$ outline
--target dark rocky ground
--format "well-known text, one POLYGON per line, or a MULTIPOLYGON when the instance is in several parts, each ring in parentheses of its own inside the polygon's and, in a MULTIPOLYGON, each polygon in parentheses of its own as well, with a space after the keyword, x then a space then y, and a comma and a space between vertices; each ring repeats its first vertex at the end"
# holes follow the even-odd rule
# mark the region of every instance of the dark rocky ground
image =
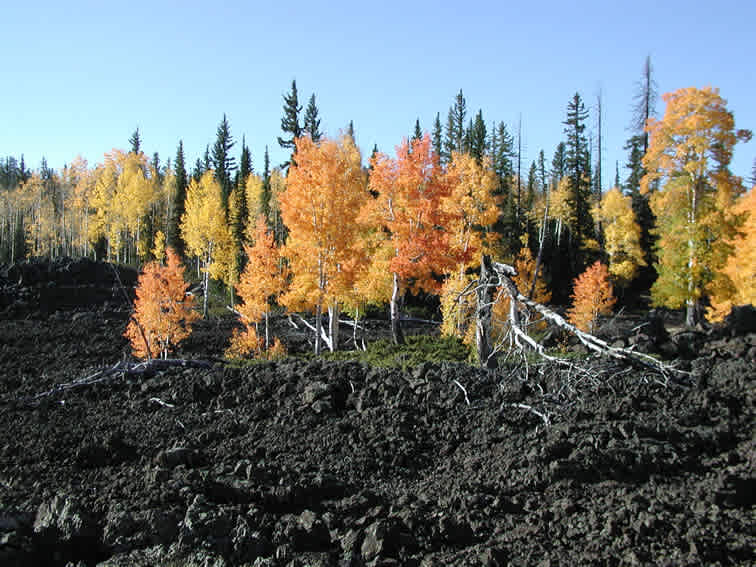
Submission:
MULTIPOLYGON (((202 322, 179 355, 215 361, 208 369, 173 368, 146 375, 115 375, 106 381, 30 400, 30 396, 90 374, 123 359, 129 348, 121 335, 129 315, 104 269, 97 277, 59 275, 85 268, 64 262, 32 280, 5 268, 0 290, 0 565, 78 566, 189 565, 754 565, 756 560, 754 404, 755 334, 744 329, 682 334, 657 346, 667 353, 687 357, 680 364, 694 373, 687 386, 633 369, 594 363, 595 375, 524 364, 510 365, 494 376, 460 364, 425 364, 408 372, 370 368, 357 363, 291 360, 233 369, 218 362, 233 323, 225 319, 202 322), (550 427, 524 405, 550 417, 550 427)), ((133 283, 133 274, 124 271, 121 278, 133 283)))

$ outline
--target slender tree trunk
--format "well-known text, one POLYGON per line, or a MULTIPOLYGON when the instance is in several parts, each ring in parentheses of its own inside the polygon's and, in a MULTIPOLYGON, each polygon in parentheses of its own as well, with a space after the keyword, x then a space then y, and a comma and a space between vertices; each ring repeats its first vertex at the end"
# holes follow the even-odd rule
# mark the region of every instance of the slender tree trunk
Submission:
POLYGON ((208 267, 210 262, 208 260, 205 264, 205 269, 203 277, 203 318, 206 319, 207 318, 208 310, 209 283, 209 271, 208 267))
POLYGON ((478 284, 477 295, 476 342, 477 355, 479 362, 483 368, 494 370, 497 366, 496 358, 492 356, 492 348, 490 342, 490 334, 493 306, 494 282, 497 276, 492 268, 490 257, 484 254, 481 260, 480 276, 478 284))
POLYGON ((331 352, 338 350, 339 334, 340 324, 339 320, 340 312, 338 303, 334 301, 334 303, 328 307, 329 319, 329 327, 330 343, 329 347, 331 352))
POLYGON ((321 341, 322 319, 322 300, 319 300, 316 306, 316 310, 315 333, 315 339, 314 352, 317 357, 321 354, 321 341))
POLYGON ((265 349, 268 350, 270 346, 269 333, 269 315, 268 311, 265 311, 264 315, 265 329, 265 349))
POLYGON ((390 311, 392 338, 395 345, 405 345, 405 340, 400 321, 399 305, 401 288, 398 274, 394 273, 393 276, 393 285, 392 294, 390 302, 390 311))

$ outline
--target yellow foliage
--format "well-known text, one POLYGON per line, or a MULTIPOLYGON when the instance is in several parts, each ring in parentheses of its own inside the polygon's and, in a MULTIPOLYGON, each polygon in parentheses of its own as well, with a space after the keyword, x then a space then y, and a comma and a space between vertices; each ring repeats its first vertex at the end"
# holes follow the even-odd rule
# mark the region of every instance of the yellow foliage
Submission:
POLYGON ((475 320, 477 307, 477 297, 470 283, 477 279, 475 275, 458 272, 448 277, 442 288, 440 297, 442 318, 441 333, 446 336, 455 336, 461 338, 469 344, 474 337, 475 320))
POLYGON ((732 247, 732 252, 723 268, 716 276, 711 287, 711 306, 707 312, 707 317, 712 321, 721 321, 728 315, 733 306, 746 305, 756 305, 756 188, 752 188, 749 192, 740 198, 736 204, 733 211, 736 215, 745 217, 738 234, 728 242, 732 247))
POLYGON ((623 195, 618 188, 612 188, 603 195, 601 203, 594 209, 594 214, 603 224, 605 239, 605 248, 609 258, 609 270, 617 283, 624 286, 629 284, 636 275, 639 267, 645 265, 643 254, 640 244, 640 228, 636 220, 632 205, 632 197, 623 195))
POLYGON ((159 229, 155 235, 154 242, 154 247, 152 253, 155 258, 156 262, 162 263, 165 258, 166 252, 165 247, 166 239, 165 234, 161 231, 159 229))

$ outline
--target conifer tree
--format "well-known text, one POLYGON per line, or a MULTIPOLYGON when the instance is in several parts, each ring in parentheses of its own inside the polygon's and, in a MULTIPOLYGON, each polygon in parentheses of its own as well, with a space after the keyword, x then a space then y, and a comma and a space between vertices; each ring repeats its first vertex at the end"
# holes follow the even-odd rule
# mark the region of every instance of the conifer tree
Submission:
POLYGON ((450 158, 452 151, 464 151, 466 108, 466 102, 462 90, 456 95, 454 103, 448 112, 445 145, 446 158, 450 158))
POLYGON ((569 227, 570 231, 570 259, 574 270, 580 271, 583 261, 581 248, 592 232, 593 222, 590 213, 590 196, 591 192, 588 144, 585 133, 585 125, 588 115, 579 93, 575 93, 567 108, 567 118, 565 122, 565 133, 567 137, 565 166, 569 181, 570 195, 568 202, 573 211, 573 221, 569 227))
POLYGON ((232 175, 236 169, 235 159, 230 153, 235 143, 232 137, 229 124, 226 116, 224 112, 222 120, 218 127, 216 135, 216 141, 213 147, 212 154, 212 167, 214 168, 215 176, 221 187, 224 207, 228 207, 228 199, 233 187, 232 179, 232 175))
POLYGON ((636 85, 636 92, 634 97, 634 101, 632 124, 633 129, 641 138, 643 156, 647 152, 649 144, 649 136, 646 130, 646 126, 649 119, 655 116, 655 108, 658 97, 658 93, 656 83, 653 77, 653 69, 650 56, 647 56, 644 63, 642 78, 636 85))
POLYGON ((179 226, 184 211, 186 196, 186 191, 188 184, 183 145, 183 141, 180 140, 177 150, 175 164, 175 191, 173 203, 167 229, 166 240, 167 246, 172 247, 181 258, 184 253, 184 243, 181 238, 179 226))
POLYGON ((413 133, 411 137, 412 141, 418 140, 422 138, 423 134, 421 127, 420 128, 419 118, 417 118, 414 127, 413 133))
POLYGON ((265 217, 270 225, 271 219, 271 194, 270 171, 270 162, 268 148, 266 144, 264 156, 264 167, 262 181, 263 181, 261 199, 261 208, 260 213, 265 217))
POLYGON ((487 151, 487 129, 482 114, 482 110, 480 110, 476 115, 471 127, 469 137, 469 152, 476 160, 481 165, 482 160, 487 151))
MULTIPOLYGON (((283 115, 281 121, 281 129, 287 137, 278 136, 278 142, 281 148, 291 150, 293 155, 296 139, 302 135, 302 128, 300 124, 299 114, 303 107, 299 104, 297 91, 296 80, 292 80, 291 91, 283 96, 284 103, 283 108, 283 115)), ((280 166, 285 169, 289 167, 291 158, 280 166)))
POLYGON ((131 152, 135 154, 139 154, 141 150, 141 138, 138 126, 134 133, 130 136, 129 141, 131 148, 131 152))
POLYGON ((443 163, 444 159, 443 154, 443 143, 442 138, 443 134, 442 129, 440 118, 440 113, 437 113, 434 123, 432 138, 433 150, 438 159, 443 163))
POLYGON ((316 103, 315 94, 312 94, 306 107, 303 122, 303 132, 309 135, 314 142, 319 142, 322 136, 322 132, 320 130, 320 123, 319 112, 316 103))

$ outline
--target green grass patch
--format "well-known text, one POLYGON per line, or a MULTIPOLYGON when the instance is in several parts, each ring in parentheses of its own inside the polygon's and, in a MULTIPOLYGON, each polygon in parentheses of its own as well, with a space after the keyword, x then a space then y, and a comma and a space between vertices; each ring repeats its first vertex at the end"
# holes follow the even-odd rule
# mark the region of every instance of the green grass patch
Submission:
POLYGON ((424 335, 406 336, 406 345, 394 345, 390 339, 383 339, 370 343, 366 351, 340 351, 333 353, 323 353, 322 358, 326 360, 338 360, 357 361, 376 367, 399 368, 406 370, 417 366, 425 362, 468 362, 470 358, 470 349, 456 337, 435 337, 424 335))

